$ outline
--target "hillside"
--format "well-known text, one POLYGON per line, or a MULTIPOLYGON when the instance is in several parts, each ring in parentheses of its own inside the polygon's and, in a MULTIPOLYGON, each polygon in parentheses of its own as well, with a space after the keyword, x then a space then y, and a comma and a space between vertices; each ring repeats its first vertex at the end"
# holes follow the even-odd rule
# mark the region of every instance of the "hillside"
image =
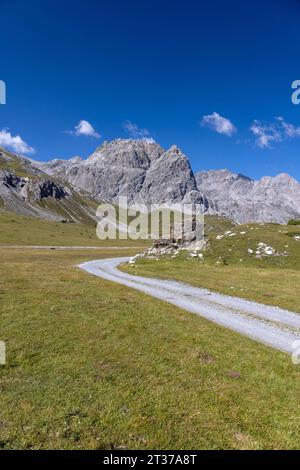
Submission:
POLYGON ((300 219, 300 184, 288 174, 281 174, 274 177, 265 177, 258 181, 253 180, 243 175, 233 173, 227 170, 213 170, 194 174, 187 156, 178 147, 173 146, 166 150, 157 143, 143 139, 137 140, 118 139, 103 143, 85 160, 78 156, 67 160, 54 159, 49 162, 39 162, 14 155, 4 150, 0 150, 0 199, 6 210, 29 216, 34 216, 53 220, 90 221, 95 220, 95 209, 100 200, 117 204, 120 196, 126 196, 129 203, 195 202, 202 205, 206 213, 227 217, 239 223, 262 222, 273 222, 285 224, 291 219, 300 219))
POLYGON ((55 177, 51 177, 27 159, 13 154, 3 149, 0 149, 0 210, 17 214, 51 220, 70 222, 90 223, 94 224, 96 219, 95 214, 97 204, 91 197, 86 195, 83 191, 76 190, 69 185, 63 183, 55 177))
POLYGON ((205 249, 187 252, 181 251, 161 256, 149 256, 135 257, 132 263, 123 268, 132 274, 135 273, 142 276, 159 277, 165 279, 176 279, 200 287, 205 287, 215 291, 277 306, 300 312, 299 303, 299 296, 294 294, 300 282, 300 225, 258 224, 250 224, 236 225, 225 219, 213 216, 206 216, 205 221, 206 245, 205 249))

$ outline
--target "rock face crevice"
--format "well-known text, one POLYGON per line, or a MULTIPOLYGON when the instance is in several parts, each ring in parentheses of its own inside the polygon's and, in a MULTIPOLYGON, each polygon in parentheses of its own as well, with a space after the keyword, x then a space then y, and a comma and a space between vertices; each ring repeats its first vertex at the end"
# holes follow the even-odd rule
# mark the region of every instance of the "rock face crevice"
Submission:
POLYGON ((27 201, 31 201, 33 202, 37 201, 41 201, 42 199, 51 198, 59 200, 67 198, 69 194, 63 185, 59 185, 53 181, 46 179, 40 180, 38 181, 27 179, 24 183, 21 190, 22 197, 27 201))
POLYGON ((63 186, 56 183, 48 179, 31 179, 28 177, 20 177, 16 175, 13 171, 5 170, 0 170, 0 183, 8 189, 14 190, 16 194, 19 194, 24 200, 33 202, 40 201, 45 198, 62 199, 68 197, 69 194, 63 186))
POLYGON ((9 171, 0 171, 0 181, 5 187, 10 188, 17 189, 18 187, 22 188, 22 186, 26 183, 22 184, 22 179, 18 177, 13 173, 9 171))

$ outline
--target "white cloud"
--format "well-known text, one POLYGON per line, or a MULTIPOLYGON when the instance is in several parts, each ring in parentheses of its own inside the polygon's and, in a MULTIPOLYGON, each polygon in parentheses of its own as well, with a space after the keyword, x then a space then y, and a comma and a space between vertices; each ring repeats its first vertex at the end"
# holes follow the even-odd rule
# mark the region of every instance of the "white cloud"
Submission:
POLYGON ((202 127, 207 127, 216 132, 223 135, 232 136, 237 130, 233 123, 228 119, 222 116, 216 112, 211 113, 213 114, 203 116, 203 117, 200 123, 202 127))
POLYGON ((67 133, 72 134, 78 136, 84 136, 98 138, 102 137, 100 135, 89 122, 85 120, 81 120, 75 127, 76 128, 72 131, 68 131, 67 133))
POLYGON ((260 148, 272 148, 272 143, 279 143, 289 138, 293 138, 300 137, 300 127, 294 126, 293 124, 287 123, 282 117, 278 117, 272 122, 264 122, 255 120, 250 128, 251 131, 255 137, 255 145, 260 148))
POLYGON ((2 131, 0 131, 0 146, 11 150, 19 154, 31 154, 35 153, 35 150, 31 147, 18 135, 14 136, 10 133, 8 129, 2 129, 2 131))
POLYGON ((132 121, 126 120, 122 125, 123 129, 127 132, 132 139, 143 140, 145 140, 149 142, 155 142, 153 138, 151 137, 149 132, 148 129, 144 129, 140 128, 137 124, 130 122, 132 121))
POLYGON ((282 117, 278 117, 275 119, 277 119, 283 128, 285 137, 295 138, 296 137, 300 137, 300 127, 295 126, 292 124, 285 122, 283 118, 282 117))
POLYGON ((271 148, 271 144, 274 142, 281 142, 282 138, 281 132, 277 128, 277 126, 271 123, 264 123, 260 121, 255 120, 250 128, 251 131, 255 137, 255 143, 257 147, 264 148, 271 148))

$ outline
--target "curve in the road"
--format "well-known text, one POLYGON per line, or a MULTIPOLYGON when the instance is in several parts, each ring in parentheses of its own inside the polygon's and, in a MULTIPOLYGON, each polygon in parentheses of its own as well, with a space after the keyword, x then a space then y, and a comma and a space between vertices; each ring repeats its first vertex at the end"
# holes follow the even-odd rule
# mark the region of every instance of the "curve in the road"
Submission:
POLYGON ((295 341, 300 341, 300 315, 294 312, 234 297, 223 295, 175 281, 150 278, 132 275, 118 270, 117 265, 129 261, 127 257, 88 261, 78 266, 89 273, 143 292, 152 296, 168 302, 246 336, 284 352, 293 353, 295 341))

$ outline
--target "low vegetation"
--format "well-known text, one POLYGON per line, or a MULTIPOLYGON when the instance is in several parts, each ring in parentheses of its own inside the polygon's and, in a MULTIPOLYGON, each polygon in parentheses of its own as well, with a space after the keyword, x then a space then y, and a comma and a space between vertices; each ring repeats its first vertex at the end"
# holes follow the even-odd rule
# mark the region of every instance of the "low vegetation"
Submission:
POLYGON ((96 224, 83 224, 66 222, 54 222, 36 218, 21 216, 4 211, 0 213, 0 245, 46 245, 57 246, 61 245, 70 246, 133 246, 131 245, 143 247, 148 245, 146 242, 138 240, 134 242, 125 240, 99 240, 96 235, 96 224))
POLYGON ((156 258, 141 258, 131 265, 123 268, 133 274, 179 280, 200 287, 204 287, 227 294, 254 300, 272 305, 276 305, 296 311, 300 311, 300 226, 297 232, 294 226, 284 226, 276 224, 261 224, 229 225, 228 221, 207 216, 205 229, 208 248, 202 251, 203 258, 193 257, 182 251, 175 259, 168 256, 156 258))
POLYGON ((300 225, 300 220, 295 220, 293 219, 289 221, 288 224, 289 225, 300 225))
MULTIPOLYGON (((140 292, 89 275, 76 267, 78 263, 94 258, 134 255, 144 247, 134 248, 135 242, 128 243, 128 248, 95 250, 49 250, 0 248, 2 274, 0 279, 1 317, 0 339, 7 343, 7 364, 0 367, 0 447, 4 449, 160 449, 267 449, 298 448, 300 431, 298 405, 300 370, 288 356, 140 292)), ((204 259, 187 257, 181 254, 176 259, 164 258, 137 261, 136 266, 125 268, 134 273, 165 278, 174 278, 227 293, 283 306, 300 312, 300 298, 299 241, 289 234, 295 232, 295 227, 247 225, 237 226, 226 220, 208 218, 205 223, 210 247, 204 252, 204 259), (288 251, 288 256, 250 254, 247 248, 254 249, 261 242, 270 245, 278 252, 288 251), (227 231, 234 234, 218 238, 227 231)), ((1 214, 1 244, 64 245, 99 245, 92 226, 44 222, 40 220, 1 214)))
MULTIPOLYGON (((294 366, 288 356, 259 344, 173 306, 122 286, 90 276, 75 267, 81 261, 95 258, 95 252, 10 250, 0 250, 5 276, 1 276, 1 337, 7 344, 7 365, 0 368, 1 401, 0 412, 0 444, 3 449, 76 449, 129 448, 208 449, 297 448, 299 444, 299 422, 298 405, 300 370, 294 366)), ((116 251, 97 252, 97 257, 116 256, 116 251)), ((128 256, 137 251, 128 250, 128 256)))
MULTIPOLYGON (((17 176, 22 177, 34 177, 34 176, 31 171, 26 168, 26 165, 23 160, 20 159, 10 152, 1 148, 0 149, 0 170, 6 170, 13 171, 17 176)), ((30 166, 30 164, 28 161, 28 166, 30 166)))

